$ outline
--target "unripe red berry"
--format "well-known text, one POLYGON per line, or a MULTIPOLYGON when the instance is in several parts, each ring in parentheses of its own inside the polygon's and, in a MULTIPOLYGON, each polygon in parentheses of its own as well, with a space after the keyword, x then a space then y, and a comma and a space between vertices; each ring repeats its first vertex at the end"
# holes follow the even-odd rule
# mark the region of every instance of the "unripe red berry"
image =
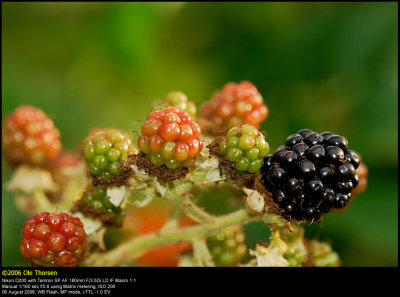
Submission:
POLYGON ((23 232, 20 244, 20 249, 23 256, 33 262, 35 265, 48 267, 57 266, 75 266, 83 260, 86 251, 87 241, 87 236, 83 229, 83 223, 77 218, 65 213, 50 213, 44 212, 27 220, 23 227, 23 232))

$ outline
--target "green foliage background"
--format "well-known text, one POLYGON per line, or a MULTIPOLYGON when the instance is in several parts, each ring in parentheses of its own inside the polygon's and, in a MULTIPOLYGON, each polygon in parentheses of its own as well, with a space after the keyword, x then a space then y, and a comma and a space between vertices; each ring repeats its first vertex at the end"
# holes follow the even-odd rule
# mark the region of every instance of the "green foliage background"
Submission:
MULTIPOLYGON (((368 190, 359 196, 345 213, 328 214, 322 222, 307 227, 306 237, 332 241, 335 250, 340 254, 344 266, 398 266, 398 116, 398 56, 398 3, 317 3, 156 3, 9 3, 2 3, 2 118, 21 104, 30 104, 41 108, 53 117, 62 134, 62 141, 65 149, 74 149, 93 127, 114 127, 130 131, 138 130, 150 107, 152 100, 161 98, 171 90, 181 90, 198 104, 209 99, 213 92, 229 81, 249 80, 259 88, 270 111, 262 127, 273 150, 283 143, 286 136, 303 128, 309 128, 319 132, 332 131, 348 137, 351 148, 361 153, 370 171, 368 190)), ((19 239, 21 227, 26 218, 16 207, 10 193, 2 189, 2 265, 25 265, 19 251, 19 239)), ((216 213, 225 211, 226 191, 204 195, 203 203, 216 213)), ((254 247, 257 240, 268 240, 268 232, 260 224, 250 224, 246 229, 249 247, 254 247)), ((2 163, 2 186, 11 176, 10 167, 2 163)))

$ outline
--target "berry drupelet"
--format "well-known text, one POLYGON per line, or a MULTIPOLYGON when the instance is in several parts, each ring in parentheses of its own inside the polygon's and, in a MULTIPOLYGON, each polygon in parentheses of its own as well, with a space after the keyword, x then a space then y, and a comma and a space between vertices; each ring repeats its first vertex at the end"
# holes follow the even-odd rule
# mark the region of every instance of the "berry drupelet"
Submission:
POLYGON ((56 158, 60 153, 62 149, 59 130, 55 127, 53 121, 41 110, 28 105, 24 105, 19 107, 12 113, 6 117, 2 132, 2 143, 4 159, 12 166, 17 166, 23 164, 27 164, 35 166, 43 166, 47 164, 49 160, 56 158))
POLYGON ((243 125, 238 127, 234 127, 229 130, 226 137, 219 142, 219 151, 226 156, 229 161, 235 164, 235 168, 238 172, 243 173, 247 172, 250 173, 257 173, 264 163, 264 157, 269 153, 270 149, 268 142, 265 141, 265 136, 253 126, 248 124, 243 125))
POLYGON ((79 264, 84 258, 88 241, 87 236, 83 228, 83 225, 79 218, 70 215, 65 213, 53 213, 43 212, 27 220, 23 226, 23 232, 20 244, 20 248, 22 255, 36 266, 49 267, 73 267, 79 264))
POLYGON ((133 154, 137 153, 136 148, 132 145, 132 141, 130 136, 116 129, 99 129, 83 140, 83 145, 84 157, 88 166, 90 174, 94 177, 100 178, 102 180, 108 180, 121 174, 121 167, 128 154, 133 154))
POLYGON ((167 168, 172 170, 184 167, 189 167, 196 161, 196 155, 202 151, 203 147, 203 143, 200 139, 201 130, 198 124, 192 121, 191 117, 186 111, 181 111, 175 107, 168 107, 162 110, 157 110, 150 113, 147 120, 141 128, 141 134, 138 138, 137 142, 140 149, 151 163, 156 166, 160 166, 165 165, 167 168))
POLYGON ((237 84, 232 82, 225 84, 223 88, 212 96, 211 100, 203 104, 200 109, 200 116, 208 119, 215 124, 216 128, 222 129, 226 128, 230 128, 236 125, 246 124, 250 124, 258 129, 261 122, 265 120, 268 114, 268 110, 261 95, 253 84, 247 81, 243 81, 237 84))
POLYGON ((207 238, 207 243, 211 254, 214 261, 217 266, 231 266, 238 265, 245 256, 247 252, 247 248, 245 242, 245 235, 242 227, 239 225, 226 228, 211 236, 207 238))
POLYGON ((263 166, 261 170, 264 187, 272 194, 272 198, 278 205, 282 211, 282 215, 289 219, 298 220, 316 221, 320 219, 323 213, 327 213, 333 208, 339 209, 344 207, 349 203, 352 190, 358 185, 359 179, 356 171, 360 162, 357 154, 348 148, 348 141, 343 137, 329 132, 325 132, 320 134, 308 129, 304 129, 287 137, 284 145, 280 146, 274 153, 265 157, 263 166))

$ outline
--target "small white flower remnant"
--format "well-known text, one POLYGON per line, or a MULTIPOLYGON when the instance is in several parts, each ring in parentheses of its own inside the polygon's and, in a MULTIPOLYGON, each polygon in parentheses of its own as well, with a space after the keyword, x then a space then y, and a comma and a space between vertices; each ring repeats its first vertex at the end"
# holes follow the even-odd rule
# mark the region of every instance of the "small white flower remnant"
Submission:
POLYGON ((271 238, 271 241, 268 247, 263 246, 258 243, 255 250, 250 250, 250 255, 255 256, 257 261, 257 266, 262 267, 288 267, 289 263, 283 256, 287 250, 287 244, 281 239, 279 235, 279 231, 273 231, 271 238))
POLYGON ((246 195, 245 198, 245 202, 248 208, 251 212, 258 213, 263 213, 265 210, 265 200, 264 198, 258 191, 243 187, 243 191, 246 195))

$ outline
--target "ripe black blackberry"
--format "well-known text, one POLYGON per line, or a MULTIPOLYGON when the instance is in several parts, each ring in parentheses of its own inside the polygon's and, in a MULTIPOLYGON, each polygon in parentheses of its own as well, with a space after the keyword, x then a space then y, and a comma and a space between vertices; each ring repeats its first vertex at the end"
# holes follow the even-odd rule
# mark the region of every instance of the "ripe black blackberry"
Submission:
POLYGON ((280 146, 275 152, 265 157, 263 166, 261 169, 263 186, 272 193, 272 197, 282 211, 282 215, 288 219, 300 221, 305 220, 312 222, 320 219, 323 213, 327 213, 333 208, 344 208, 350 200, 352 191, 358 184, 359 179, 356 170, 359 165, 358 155, 353 151, 348 149, 348 142, 346 138, 330 132, 317 133, 308 129, 304 129, 287 137, 284 145, 280 146))

